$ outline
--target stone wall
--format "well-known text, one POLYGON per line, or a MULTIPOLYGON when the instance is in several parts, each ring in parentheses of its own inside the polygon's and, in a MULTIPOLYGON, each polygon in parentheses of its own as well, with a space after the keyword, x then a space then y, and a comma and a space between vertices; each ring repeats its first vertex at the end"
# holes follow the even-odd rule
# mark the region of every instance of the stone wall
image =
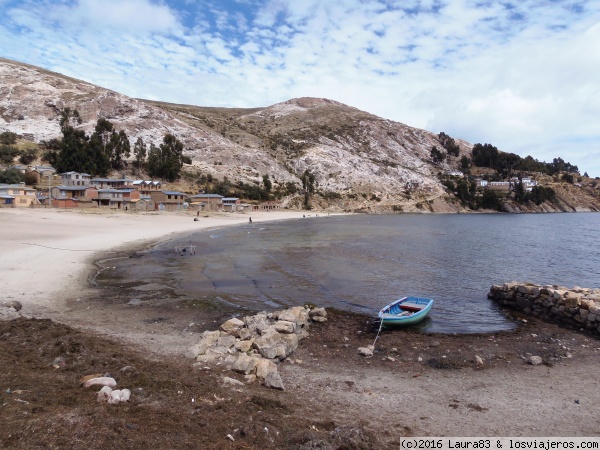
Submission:
POLYGON ((488 297, 504 306, 516 309, 526 314, 539 317, 550 322, 565 324, 588 330, 596 334, 600 334, 600 289, 581 288, 576 286, 570 289, 556 285, 544 286, 528 283, 511 282, 500 285, 492 285, 488 297))

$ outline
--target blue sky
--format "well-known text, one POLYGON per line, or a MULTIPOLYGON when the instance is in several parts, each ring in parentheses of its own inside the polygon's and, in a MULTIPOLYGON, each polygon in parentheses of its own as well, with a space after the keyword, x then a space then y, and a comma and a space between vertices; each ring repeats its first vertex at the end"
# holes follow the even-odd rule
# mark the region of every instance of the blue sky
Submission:
POLYGON ((182 0, 159 1, 145 0, 0 0, 0 55, 52 70, 136 97, 207 106, 248 107, 267 106, 296 97, 308 96, 329 98, 399 122, 474 142, 491 143, 499 149, 547 161, 559 155, 593 176, 600 176, 600 0, 562 1, 539 0, 499 1, 475 0, 242 0, 204 1, 182 0))

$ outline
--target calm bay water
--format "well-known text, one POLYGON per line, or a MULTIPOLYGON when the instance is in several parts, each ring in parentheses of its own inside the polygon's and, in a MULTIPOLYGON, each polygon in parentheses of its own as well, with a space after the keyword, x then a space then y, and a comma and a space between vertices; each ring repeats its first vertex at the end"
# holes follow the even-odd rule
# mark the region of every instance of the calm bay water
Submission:
POLYGON ((436 302, 428 320, 421 325, 424 330, 434 332, 491 332, 514 327, 499 308, 486 298, 491 285, 513 280, 570 286, 600 287, 600 213, 577 214, 469 215, 390 215, 324 216, 203 231, 157 248, 144 260, 146 264, 164 264, 166 257, 177 267, 180 287, 193 296, 221 295, 233 303, 259 309, 272 309, 285 305, 299 305, 307 302, 375 315, 382 306, 404 295, 432 297, 436 302), (187 258, 173 257, 173 245, 197 245, 197 255, 187 258))

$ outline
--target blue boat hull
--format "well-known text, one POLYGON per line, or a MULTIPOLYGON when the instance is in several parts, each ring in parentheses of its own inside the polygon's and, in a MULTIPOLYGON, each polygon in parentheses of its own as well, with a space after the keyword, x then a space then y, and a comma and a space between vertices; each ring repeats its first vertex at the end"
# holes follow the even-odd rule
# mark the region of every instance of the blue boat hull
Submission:
POLYGON ((380 310, 378 316, 384 326, 395 327, 409 326, 420 322, 426 317, 433 306, 434 301, 430 299, 414 297, 404 297, 393 302, 380 310))

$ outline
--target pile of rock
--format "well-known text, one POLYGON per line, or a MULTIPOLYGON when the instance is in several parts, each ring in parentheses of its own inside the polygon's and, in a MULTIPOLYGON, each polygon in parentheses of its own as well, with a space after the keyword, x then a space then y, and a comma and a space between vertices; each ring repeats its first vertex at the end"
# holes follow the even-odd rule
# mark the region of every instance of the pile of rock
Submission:
POLYGON ((324 308, 293 307, 282 311, 264 312, 241 319, 233 318, 223 323, 218 331, 205 331, 199 343, 194 345, 186 352, 186 356, 197 360, 197 365, 218 364, 225 364, 234 371, 245 375, 248 382, 259 379, 267 387, 284 390, 284 386, 277 368, 276 362, 282 361, 295 351, 300 340, 308 336, 307 328, 311 322, 326 322, 327 313, 324 308))
POLYGON ((586 329, 600 335, 600 289, 591 289, 576 287, 571 289, 557 285, 545 286, 528 283, 511 282, 492 286, 487 297, 498 302, 502 305, 516 309, 528 314, 534 315, 549 321, 562 323, 586 329))
POLYGON ((117 384, 114 378, 108 376, 104 376, 100 374, 84 376, 81 381, 83 387, 88 388, 94 386, 102 386, 101 390, 97 393, 97 401, 101 403, 107 403, 113 405, 124 402, 129 402, 131 395, 131 391, 128 389, 114 389, 117 384))

